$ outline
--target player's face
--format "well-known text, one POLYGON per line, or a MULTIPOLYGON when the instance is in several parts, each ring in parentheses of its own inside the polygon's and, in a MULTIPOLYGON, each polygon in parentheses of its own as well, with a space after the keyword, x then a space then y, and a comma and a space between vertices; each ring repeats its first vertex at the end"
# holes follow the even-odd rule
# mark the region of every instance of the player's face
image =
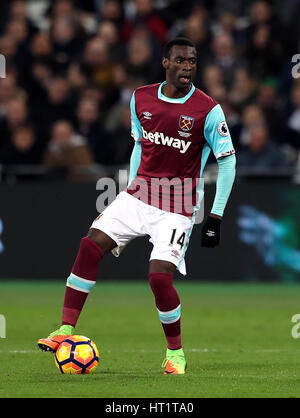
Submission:
POLYGON ((196 69, 196 62, 197 60, 195 47, 187 46, 174 45, 170 51, 170 57, 163 60, 163 65, 166 70, 166 74, 167 82, 171 83, 179 90, 184 90, 190 88, 190 84, 192 80, 195 75, 196 69))

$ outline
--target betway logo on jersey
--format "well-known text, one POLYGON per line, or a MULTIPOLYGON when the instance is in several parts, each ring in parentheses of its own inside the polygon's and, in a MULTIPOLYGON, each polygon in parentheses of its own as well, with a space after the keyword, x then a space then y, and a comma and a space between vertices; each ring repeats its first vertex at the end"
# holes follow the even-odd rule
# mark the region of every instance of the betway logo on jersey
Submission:
POLYGON ((165 133, 159 132, 154 132, 156 133, 149 132, 149 133, 142 127, 143 138, 147 139, 150 141, 156 143, 154 144, 159 144, 179 149, 182 154, 186 153, 191 144, 191 141, 185 141, 181 139, 170 137, 163 134, 165 133))

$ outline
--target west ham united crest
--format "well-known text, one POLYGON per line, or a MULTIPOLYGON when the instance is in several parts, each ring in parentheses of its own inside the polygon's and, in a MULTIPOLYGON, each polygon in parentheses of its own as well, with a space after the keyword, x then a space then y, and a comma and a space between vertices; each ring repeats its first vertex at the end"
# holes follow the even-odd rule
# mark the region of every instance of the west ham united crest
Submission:
POLYGON ((179 125, 180 129, 186 132, 191 130, 193 128, 194 122, 194 118, 189 116, 181 115, 179 119, 179 125))

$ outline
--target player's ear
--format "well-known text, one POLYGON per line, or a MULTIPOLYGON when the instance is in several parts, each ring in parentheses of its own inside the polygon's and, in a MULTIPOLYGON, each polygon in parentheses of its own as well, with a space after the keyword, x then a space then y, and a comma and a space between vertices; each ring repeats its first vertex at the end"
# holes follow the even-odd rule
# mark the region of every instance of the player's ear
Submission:
POLYGON ((164 57, 162 60, 162 64, 163 68, 167 70, 168 68, 169 62, 168 58, 164 57))

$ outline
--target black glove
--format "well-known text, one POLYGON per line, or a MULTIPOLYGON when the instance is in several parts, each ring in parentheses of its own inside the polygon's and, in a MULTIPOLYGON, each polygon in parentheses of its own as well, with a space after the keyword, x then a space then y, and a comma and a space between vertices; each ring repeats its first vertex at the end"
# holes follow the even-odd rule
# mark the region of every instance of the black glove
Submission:
POLYGON ((202 231, 201 243, 202 247, 205 247, 212 248, 220 244, 220 231, 221 219, 213 217, 210 214, 203 226, 202 231))

